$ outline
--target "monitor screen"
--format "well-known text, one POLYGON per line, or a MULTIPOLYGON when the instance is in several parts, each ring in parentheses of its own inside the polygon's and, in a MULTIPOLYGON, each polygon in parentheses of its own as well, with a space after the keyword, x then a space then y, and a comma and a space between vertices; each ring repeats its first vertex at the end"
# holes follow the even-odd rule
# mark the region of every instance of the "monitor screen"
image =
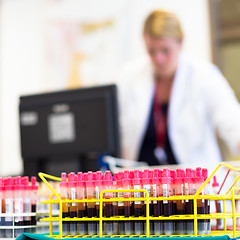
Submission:
MULTIPOLYGON (((81 164, 81 161, 87 161, 86 156, 99 156, 106 153, 118 157, 120 156, 120 148, 117 101, 117 90, 115 85, 101 86, 54 92, 20 97, 19 113, 20 114, 21 150, 24 163, 24 170, 27 175, 27 168, 35 161, 39 162, 38 167, 40 171, 52 171, 57 161, 59 167, 67 161, 68 163, 72 162, 72 167, 75 171, 80 170, 85 171, 89 167, 82 167, 87 164, 81 164)), ((97 168, 96 164, 89 170, 94 170, 97 168)))

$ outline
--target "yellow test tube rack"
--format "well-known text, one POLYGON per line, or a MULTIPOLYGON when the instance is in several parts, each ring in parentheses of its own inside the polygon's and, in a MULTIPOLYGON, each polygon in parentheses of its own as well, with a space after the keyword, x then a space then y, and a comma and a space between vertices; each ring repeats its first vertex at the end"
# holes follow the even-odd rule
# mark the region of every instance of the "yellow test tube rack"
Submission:
POLYGON ((194 195, 189 195, 165 197, 160 197, 156 198, 150 197, 147 190, 141 189, 107 190, 100 191, 100 199, 68 200, 63 200, 60 195, 52 187, 46 179, 46 178, 57 181, 61 181, 61 178, 60 178, 43 173, 39 173, 39 176, 53 192, 50 196, 49 200, 41 202, 43 204, 50 204, 49 213, 49 217, 41 219, 40 221, 49 222, 50 235, 45 235, 56 239, 60 239, 70 237, 74 238, 87 237, 164 237, 169 237, 169 235, 150 235, 150 221, 159 220, 194 220, 194 235, 171 235, 174 236, 180 236, 184 237, 188 236, 192 237, 203 236, 213 236, 228 235, 233 238, 240 236, 240 231, 237 230, 236 223, 236 219, 240 217, 240 213, 236 213, 235 208, 235 201, 240 199, 240 195, 236 195, 234 191, 240 191, 240 188, 235 187, 240 178, 240 174, 236 179, 232 186, 229 189, 225 195, 200 195, 200 194, 206 185, 218 170, 219 168, 223 166, 227 168, 240 173, 240 169, 231 166, 225 163, 220 163, 210 176, 206 180, 194 195), (158 216, 160 217, 155 217, 149 216, 149 201, 157 201, 166 200, 170 201, 179 200, 193 200, 193 207, 194 213, 186 215, 172 215, 168 217, 158 216), (146 217, 128 217, 118 216, 107 218, 103 216, 103 206, 104 202, 117 202, 119 201, 146 201, 146 217), (146 235, 111 235, 113 236, 103 235, 103 221, 135 221, 137 220, 146 221, 146 235), (73 203, 86 202, 99 202, 100 207, 99 218, 95 217, 91 218, 86 217, 80 218, 69 218, 71 217, 63 218, 62 215, 62 207, 63 203, 73 203), (86 221, 99 221, 99 234, 91 236, 89 235, 63 236, 62 231, 62 225, 63 221, 86 221), (223 201, 223 213, 197 214, 197 200, 201 200, 203 199, 207 199, 211 201, 223 201), (211 233, 207 235, 198 235, 198 221, 201 219, 223 219, 224 225, 223 230, 211 230, 211 233), (109 199, 104 199, 104 193, 108 192, 140 192, 144 193, 145 197, 137 198, 120 198, 116 197, 109 199), (52 204, 59 204, 59 217, 53 217, 52 210, 52 204), (52 222, 59 222, 59 234, 54 235, 52 229, 52 222), (231 201, 231 208, 232 212, 228 213, 226 211, 226 201, 231 201), (226 222, 227 219, 232 219, 232 229, 228 230, 226 222), (54 195, 56 199, 53 199, 54 195))

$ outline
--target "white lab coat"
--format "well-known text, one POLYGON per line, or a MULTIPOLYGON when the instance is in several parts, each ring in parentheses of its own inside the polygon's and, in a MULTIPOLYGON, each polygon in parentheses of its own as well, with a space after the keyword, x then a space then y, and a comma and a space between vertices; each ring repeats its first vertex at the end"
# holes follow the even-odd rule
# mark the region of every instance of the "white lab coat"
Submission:
MULTIPOLYGON (((179 63, 173 84, 169 105, 168 125, 169 137, 173 151, 179 164, 195 163, 199 164, 210 161, 212 164, 219 163, 222 159, 217 143, 215 132, 223 139, 234 154, 239 152, 237 146, 240 142, 240 109, 239 104, 232 90, 226 80, 220 72, 214 65, 191 59, 185 55, 181 55, 179 59, 179 63)), ((123 158, 133 160, 137 160, 143 139, 148 123, 150 113, 154 90, 153 72, 149 60, 139 63, 120 76, 118 81, 120 112, 120 118, 123 158)))

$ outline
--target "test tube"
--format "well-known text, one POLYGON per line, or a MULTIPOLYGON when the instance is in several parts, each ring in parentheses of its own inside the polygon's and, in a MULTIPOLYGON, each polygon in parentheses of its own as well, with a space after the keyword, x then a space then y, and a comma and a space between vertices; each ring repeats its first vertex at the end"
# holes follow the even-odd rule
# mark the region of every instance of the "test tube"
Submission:
MULTIPOLYGON (((132 180, 134 179, 134 170, 130 170, 129 173, 129 177, 131 180, 131 189, 135 189, 134 188, 132 180)), ((134 216, 134 201, 130 201, 131 207, 131 214, 129 215, 134 216)), ((134 192, 131 192, 130 195, 131 198, 134 198, 134 192)))
MULTIPOLYGON (((0 214, 4 213, 4 201, 5 203, 4 198, 4 187, 3 180, 0 176, 0 214)), ((1 227, 5 225, 5 221, 4 217, 0 217, 0 225, 1 227)), ((4 236, 4 230, 2 229, 0 229, 0 238, 3 238, 4 236)))
MULTIPOLYGON (((71 200, 76 200, 76 189, 75 174, 76 173, 72 172, 68 174, 68 199, 71 200)), ((70 218, 74 218, 77 217, 77 204, 76 202, 72 202, 69 204, 70 218)), ((70 221, 70 235, 74 236, 77 235, 77 225, 76 221, 70 221)))
MULTIPOLYGON (((150 169, 148 171, 148 176, 150 179, 150 186, 151 184, 150 188, 151 188, 150 190, 150 194, 148 195, 152 197, 152 183, 153 175, 153 171, 154 170, 150 169)), ((150 199, 149 204, 150 204, 149 209, 150 216, 153 216, 153 204, 151 200, 150 199)), ((154 222, 150 221, 150 230, 151 234, 154 234, 153 231, 154 233, 153 228, 153 223, 154 222)))
MULTIPOLYGON (((142 186, 140 176, 140 172, 139 170, 135 170, 134 173, 134 179, 132 181, 134 189, 138 189, 136 190, 142 189, 142 186)), ((134 201, 134 216, 137 217, 141 217, 142 215, 142 205, 141 201, 134 201)), ((135 219, 134 224, 135 235, 142 235, 143 233, 143 228, 142 221, 138 220, 136 220, 135 219)), ((134 198, 136 199, 141 197, 141 193, 139 192, 134 192, 134 198)))
MULTIPOLYGON (((174 196, 176 195, 175 186, 176 188, 175 184, 176 172, 174 170, 170 170, 170 176, 172 179, 172 195, 174 196)), ((177 202, 178 201, 174 200, 172 202, 173 209, 172 210, 172 214, 175 215, 177 214, 177 202)), ((174 223, 176 222, 175 220, 174 223)))
MULTIPOLYGON (((100 194, 103 189, 103 184, 102 186, 103 181, 102 180, 103 176, 101 172, 99 171, 98 171, 96 176, 95 185, 95 197, 96 199, 100 199, 100 194)), ((96 215, 99 219, 100 215, 100 202, 96 202, 96 215)), ((97 232, 99 235, 99 221, 97 221, 97 232)))
MULTIPOLYGON (((160 192, 162 192, 161 185, 161 178, 159 177, 159 173, 158 169, 154 169, 154 177, 152 180, 152 194, 153 198, 157 198, 161 196, 162 196, 160 192)), ((153 215, 154 217, 158 217, 162 215, 161 209, 161 205, 160 200, 153 200, 153 215)), ((159 220, 154 220, 154 235, 162 235, 163 233, 163 222, 159 220)))
MULTIPOLYGON (((170 176, 170 170, 168 169, 163 169, 162 185, 163 187, 163 197, 167 197, 172 196, 172 180, 170 176)), ((163 200, 163 215, 166 217, 168 217, 172 215, 172 201, 168 200, 163 200)), ((172 220, 164 220, 164 231, 165 235, 173 235, 174 229, 174 224, 172 220)))
MULTIPOLYGON (((199 188, 200 188, 204 181, 204 178, 202 177, 201 168, 199 167, 197 168, 196 169, 196 177, 194 178, 195 188, 196 193, 199 188)), ((205 214, 205 203, 204 199, 198 199, 197 202, 197 213, 200 214, 205 214)), ((205 221, 204 219, 199 219, 198 222, 198 234, 200 235, 204 235, 206 231, 205 224, 206 226, 205 221)), ((202 195, 202 192, 199 194, 202 195)))
MULTIPOLYGON (((23 212, 27 214, 30 214, 31 212, 31 186, 29 186, 29 178, 30 177, 26 176, 22 178, 22 184, 24 185, 23 196, 23 212)), ((30 226, 31 224, 31 216, 24 216, 23 218, 24 226, 30 226)), ((30 228, 25 228, 24 230, 25 232, 29 232, 30 230, 30 228)))
MULTIPOLYGON (((175 170, 170 169, 170 176, 172 180, 172 195, 174 196, 176 195, 175 186, 175 182, 176 174, 175 170)), ((176 215, 177 213, 177 202, 178 201, 174 200, 172 202, 172 215, 176 215)), ((174 232, 176 229, 176 224, 177 220, 173 220, 173 222, 174 232)))
MULTIPOLYGON (((184 190, 183 185, 184 187, 184 181, 181 172, 182 169, 177 169, 177 176, 174 181, 175 181, 175 195, 180 196, 184 195, 184 190)), ((176 227, 175 231, 177 235, 183 235, 186 233, 185 229, 186 231, 185 221, 183 220, 177 220, 175 225, 176 227)), ((185 205, 184 200, 177 200, 176 203, 176 214, 179 215, 184 215, 185 213, 185 205)))
MULTIPOLYGON (((78 176, 76 184, 77 194, 77 199, 80 200, 84 200, 85 198, 85 184, 83 180, 83 176, 82 172, 78 172, 78 176)), ((82 221, 79 221, 77 224, 77 231, 78 235, 87 235, 86 222, 82 221)), ((86 208, 85 202, 78 202, 77 206, 78 210, 78 218, 83 218, 84 216, 85 218, 86 208)))
MULTIPOLYGON (((142 180, 143 188, 145 191, 146 189, 149 195, 149 197, 152 197, 151 192, 151 188, 152 180, 149 176, 149 172, 147 169, 145 170, 144 171, 142 180)), ((152 201, 149 201, 149 216, 150 216, 154 215, 152 213, 152 201)), ((150 226, 149 233, 152 234, 153 234, 153 221, 150 221, 150 226)), ((146 217, 146 201, 144 201, 144 206, 143 204, 144 208, 143 209, 144 217, 146 217)), ((144 221, 144 230, 145 234, 147 234, 146 227, 146 221, 144 221)), ((144 197, 146 197, 146 193, 144 193, 144 197)))
MULTIPOLYGON (((131 215, 131 207, 132 209, 131 202, 129 201, 124 201, 124 216, 126 217, 130 217, 131 215)), ((132 221, 127 221, 127 220, 124 222, 125 226, 125 235, 132 235, 133 233, 133 226, 132 221)), ((124 190, 125 189, 131 189, 131 179, 129 178, 124 178, 122 181, 124 190)), ((131 195, 130 192, 124 192, 124 198, 130 198, 131 195)))
MULTIPOLYGON (((113 182, 111 172, 107 170, 105 173, 104 188, 106 190, 112 190, 113 188, 113 182)), ((108 218, 113 216, 113 206, 112 202, 105 202, 104 209, 104 216, 108 218)), ((113 221, 106 221, 106 227, 105 231, 107 235, 113 235, 113 221)), ((113 197, 113 193, 112 192, 109 192, 105 193, 105 198, 107 199, 111 199, 113 197)))
MULTIPOLYGON (((36 177, 31 177, 31 211, 32 213, 36 213, 36 208, 37 204, 38 194, 37 196, 38 186, 36 184, 36 177)), ((36 226, 37 225, 36 216, 31 216, 31 224, 32 226, 36 226)), ((36 232, 36 228, 32 228, 32 231, 33 233, 36 232)))
MULTIPOLYGON (((126 174, 126 172, 122 173, 124 172, 119 172, 117 176, 117 188, 118 190, 122 190, 123 188, 123 184, 122 180, 124 176, 122 176, 126 174)), ((118 208, 118 215, 120 216, 124 216, 124 203, 123 201, 119 201, 117 202, 118 208)), ((118 231, 120 235, 124 235, 125 233, 125 221, 119 221, 118 226, 118 231)), ((124 193, 122 192, 118 192, 118 198, 122 198, 124 197, 124 193)))
MULTIPOLYGON (((206 224, 205 229, 206 229, 205 234, 208 235, 211 233, 211 228, 210 219, 206 219, 205 222, 205 226, 206 224)), ((206 199, 204 200, 205 204, 205 214, 210 214, 210 199, 206 199)), ((204 183, 208 177, 208 170, 205 168, 203 168, 202 171, 202 176, 204 179, 204 183)), ((209 192, 209 188, 210 180, 205 186, 203 190, 205 195, 209 195, 210 194, 209 192)))
MULTIPOLYGON (((186 175, 184 178, 184 194, 187 195, 193 195, 193 182, 192 173, 192 169, 188 168, 186 168, 186 175)), ((194 200, 186 199, 185 204, 185 214, 189 214, 193 215, 194 212, 193 207, 193 201, 194 200)), ((193 235, 194 233, 194 220, 186 220, 186 231, 187 235, 193 235)))
MULTIPOLYGON (((93 178, 93 174, 90 170, 88 173, 88 181, 86 181, 87 199, 95 199, 95 188, 93 178)), ((96 203, 94 202, 88 202, 87 205, 87 216, 90 218, 96 217, 96 209, 95 207, 96 203)), ((88 221, 88 235, 96 235, 96 222, 94 221, 88 221)))
MULTIPOLYGON (((14 186, 14 212, 20 216, 18 216, 15 217, 15 226, 23 226, 23 216, 21 216, 22 213, 23 215, 23 191, 24 187, 22 183, 21 185, 21 178, 20 176, 15 180, 17 180, 15 185, 14 186)), ((14 234, 16 238, 17 237, 21 234, 23 233, 23 229, 19 228, 21 229, 15 229, 15 230, 14 234)))
MULTIPOLYGON (((67 175, 64 171, 61 175, 61 181, 60 185, 61 197, 62 200, 67 200, 68 198, 68 183, 66 181, 67 175)), ((63 202, 62 205, 62 217, 63 219, 70 216, 69 213, 69 207, 67 203, 65 202, 63 202)), ((69 235, 70 226, 68 221, 63 221, 62 224, 62 233, 64 236, 69 235)))
MULTIPOLYGON (((5 214, 9 214, 5 217, 5 226, 13 226, 13 217, 11 216, 14 212, 14 198, 13 191, 12 178, 10 177, 6 179, 4 179, 5 193, 5 214)), ((11 229, 5 229, 5 237, 8 238, 13 238, 13 230, 11 229)))
MULTIPOLYGON (((119 231, 118 227, 119 225, 118 221, 113 221, 113 235, 118 235, 119 231)), ((118 216, 118 203, 117 201, 113 201, 113 216, 118 216)), ((113 180, 114 178, 113 185, 113 189, 116 190, 118 189, 117 182, 118 178, 118 174, 120 173, 116 172, 114 174, 113 180)), ((117 199, 116 198, 118 197, 118 193, 117 192, 113 192, 113 198, 117 199)))

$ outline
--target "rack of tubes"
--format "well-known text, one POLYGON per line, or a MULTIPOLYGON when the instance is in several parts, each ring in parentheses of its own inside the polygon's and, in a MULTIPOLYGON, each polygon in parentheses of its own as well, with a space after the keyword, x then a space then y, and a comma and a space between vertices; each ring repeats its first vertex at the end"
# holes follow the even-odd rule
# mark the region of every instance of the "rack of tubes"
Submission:
POLYGON ((59 239, 71 237, 75 238, 86 237, 151 237, 188 236, 192 237, 203 236, 213 236, 228 235, 231 237, 236 237, 240 236, 240 231, 237 230, 236 223, 236 219, 240 217, 240 213, 236 213, 235 208, 235 201, 240 199, 240 195, 236 195, 235 192, 240 190, 236 185, 240 178, 240 174, 234 182, 225 195, 201 195, 203 190, 218 170, 222 166, 234 171, 240 172, 240 169, 230 166, 225 163, 221 163, 216 168, 198 189, 194 195, 187 195, 163 197, 150 197, 149 192, 145 189, 101 190, 99 199, 70 200, 62 198, 60 194, 56 193, 52 187, 45 178, 61 182, 60 178, 43 173, 39 173, 39 177, 46 183, 53 193, 48 201, 40 202, 43 204, 49 204, 49 217, 40 220, 49 223, 49 228, 50 232, 47 236, 59 239), (193 211, 187 214, 173 215, 150 216, 150 204, 161 203, 169 208, 173 202, 180 203, 184 201, 193 206, 191 207, 193 211), (139 216, 135 214, 122 216, 114 216, 111 212, 108 216, 105 207, 108 203, 112 204, 118 202, 123 202, 126 207, 131 203, 134 204, 134 210, 137 210, 137 204, 145 203, 145 216, 139 216), (76 205, 83 204, 94 204, 98 203, 99 207, 99 214, 95 217, 87 216, 81 217, 69 216, 64 218, 64 207, 68 204, 76 205), (222 201, 223 205, 223 209, 221 213, 201 213, 201 207, 208 201, 222 201), (215 230, 203 231, 203 224, 210 224, 210 219, 223 219, 224 227, 220 230, 215 230), (125 222, 125 234, 114 234, 113 227, 115 222, 125 222), (64 231, 66 224, 74 224, 71 226, 80 227, 77 234, 65 234, 64 231), (183 224, 186 226, 187 232, 183 232, 173 233, 173 223, 183 224), (88 227, 95 225, 97 230, 94 234, 85 233, 81 227, 88 222, 88 227), (53 217, 52 212, 52 204, 59 204, 59 217, 53 217), (59 222, 59 231, 56 235, 52 230, 52 222, 59 222), (144 231, 137 233, 132 231, 133 223, 136 230, 142 223, 144 231), (231 212, 226 212, 226 201, 231 202, 231 212), (227 219, 232 219, 232 228, 228 229, 226 223, 227 219), (119 193, 123 192, 123 197, 113 197, 115 193, 119 193), (152 224, 158 231, 153 233, 151 229, 152 224), (165 233, 162 230, 162 224, 164 224, 165 233), (102 213, 104 209, 105 214, 102 213))

